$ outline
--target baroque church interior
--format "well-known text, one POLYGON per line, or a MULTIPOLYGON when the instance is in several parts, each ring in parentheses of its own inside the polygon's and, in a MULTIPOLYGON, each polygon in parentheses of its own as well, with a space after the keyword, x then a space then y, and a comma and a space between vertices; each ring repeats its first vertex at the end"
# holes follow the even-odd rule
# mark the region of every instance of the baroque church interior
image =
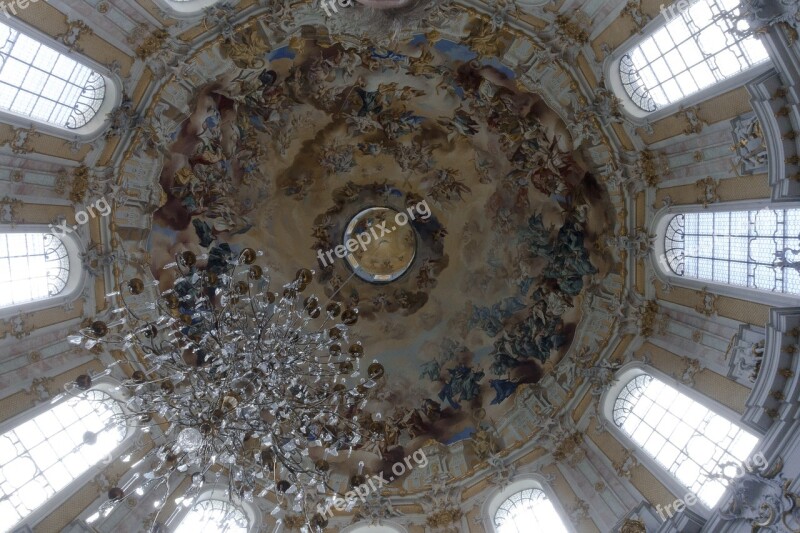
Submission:
POLYGON ((800 532, 800 2, 789 0, 512 0, 4 0, 0 10, 0 170, 0 532, 590 533, 800 532))

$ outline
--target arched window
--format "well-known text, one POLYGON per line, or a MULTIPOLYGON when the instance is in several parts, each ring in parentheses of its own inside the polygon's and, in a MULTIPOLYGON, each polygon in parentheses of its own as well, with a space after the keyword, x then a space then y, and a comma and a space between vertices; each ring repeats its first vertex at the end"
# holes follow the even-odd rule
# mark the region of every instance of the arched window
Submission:
POLYGON ((119 403, 106 393, 99 390, 91 390, 79 396, 60 403, 27 421, 0 435, 0 512, 5 526, 17 524, 93 466, 108 456, 126 436, 126 427, 116 416, 122 413, 119 403))
POLYGON ((247 533, 249 526, 248 518, 242 510, 226 501, 214 499, 206 499, 195 504, 178 525, 174 533, 247 533))
POLYGON ((740 465, 748 458, 758 441, 757 437, 744 430, 736 424, 649 374, 643 373, 628 381, 616 398, 613 405, 613 421, 626 435, 683 485, 694 493, 703 504, 710 509, 716 505, 725 491, 726 483, 711 476, 721 474, 724 466, 728 464, 740 465))
POLYGON ((673 275, 727 285, 732 285, 769 292, 800 294, 800 209, 765 209, 755 210, 697 212, 676 214, 669 220, 664 231, 664 253, 667 266, 673 275))
POLYGON ((623 87, 630 98, 637 107, 646 112, 653 112, 667 105, 677 102, 714 84, 731 77, 769 59, 768 52, 756 37, 744 37, 736 31, 733 20, 725 15, 738 13, 740 0, 695 0, 688 9, 680 10, 680 5, 673 4, 662 11, 667 19, 663 25, 626 52, 619 62, 619 71, 623 87))
POLYGON ((542 490, 538 488, 528 488, 510 495, 499 507, 494 514, 494 523, 497 533, 523 533, 533 531, 546 531, 550 533, 568 533, 553 505, 542 490))
POLYGON ((6 24, 0 23, 0 109, 27 118, 68 130, 77 130, 86 125, 98 113, 106 95, 106 80, 103 75, 6 24))
POLYGON ((35 233, 0 233, 0 308, 7 307, 23 303, 46 299, 60 294, 66 286, 69 278, 70 264, 68 252, 61 239, 50 233, 37 232, 35 233))
POLYGON ((219 0, 161 0, 166 6, 170 10, 179 15, 188 16, 197 14, 219 2, 219 0))

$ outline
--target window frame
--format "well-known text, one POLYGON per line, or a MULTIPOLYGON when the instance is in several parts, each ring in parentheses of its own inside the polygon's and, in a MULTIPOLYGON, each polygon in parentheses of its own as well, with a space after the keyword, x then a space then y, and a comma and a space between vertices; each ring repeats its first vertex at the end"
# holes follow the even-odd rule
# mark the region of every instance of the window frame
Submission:
POLYGON ((89 142, 101 136, 110 124, 109 114, 120 105, 122 95, 121 86, 121 81, 117 75, 112 73, 105 67, 83 53, 77 53, 56 39, 22 22, 14 16, 1 20, 4 24, 16 30, 89 68, 103 76, 105 83, 105 94, 102 102, 96 114, 85 125, 75 129, 59 126, 4 110, 0 108, 0 118, 4 122, 22 129, 34 127, 36 131, 62 138, 89 142))
MULTIPOLYGON (((605 427, 626 449, 630 449, 635 459, 663 484, 676 498, 682 498, 691 491, 629 437, 614 421, 613 410, 617 397, 631 380, 642 374, 648 374, 668 385, 712 411, 756 436, 760 440, 750 455, 757 452, 763 443, 764 435, 763 430, 744 420, 743 415, 710 397, 682 383, 675 378, 664 373, 658 369, 639 361, 633 361, 620 368, 615 375, 613 383, 603 394, 600 399, 601 415, 605 423, 605 427)), ((701 501, 691 507, 691 511, 708 520, 727 499, 730 493, 726 490, 715 509, 707 509, 701 501)))
POLYGON ((753 210, 768 208, 776 210, 800 208, 800 202, 783 202, 777 203, 765 199, 715 203, 706 208, 697 204, 671 206, 662 208, 653 215, 649 231, 656 236, 653 251, 648 258, 656 277, 660 282, 697 291, 705 289, 712 293, 771 306, 788 307, 797 305, 799 295, 775 292, 769 292, 742 286, 724 284, 717 282, 679 276, 670 269, 666 257, 664 239, 665 231, 669 223, 675 215, 683 213, 696 213, 753 210))
MULTIPOLYGON (((659 12, 640 32, 634 33, 620 44, 616 48, 605 60, 603 69, 604 77, 610 89, 621 101, 620 107, 624 115, 632 122, 637 125, 645 125, 674 114, 684 108, 693 106, 742 86, 769 71, 774 69, 774 60, 766 61, 709 86, 682 99, 650 112, 641 109, 629 96, 623 84, 620 72, 620 64, 624 56, 643 41, 657 32, 668 21, 663 13, 659 12)), ((769 54, 771 49, 764 43, 769 54)))
MULTIPOLYGON (((23 519, 14 525, 14 530, 26 527, 33 528, 55 510, 62 505, 95 477, 99 473, 106 469, 109 465, 99 461, 84 472, 23 519)), ((16 427, 47 411, 56 405, 69 400, 72 396, 67 396, 57 402, 45 401, 4 421, 0 422, 0 435, 16 427)), ((120 408, 126 413, 130 413, 125 405, 127 394, 120 383, 110 377, 103 377, 93 384, 90 390, 102 391, 118 402, 120 408)), ((123 455, 140 433, 137 426, 128 425, 126 435, 118 445, 110 452, 111 456, 117 458, 123 455)))
POLYGON ((571 533, 577 533, 575 528, 568 514, 546 479, 541 474, 519 474, 512 482, 502 489, 496 487, 488 494, 481 508, 480 515, 487 533, 499 533, 494 522, 495 515, 502 504, 511 496, 526 489, 537 489, 543 491, 545 495, 554 508, 566 530, 571 533))
MULTIPOLYGON (((21 303, 6 307, 0 307, 0 319, 11 317, 21 312, 32 312, 66 305, 76 300, 87 286, 88 277, 80 256, 83 250, 83 245, 77 230, 71 233, 58 236, 62 241, 67 251, 69 260, 69 273, 67 283, 63 290, 55 296, 37 300, 21 303)), ((0 228, 0 233, 50 233, 49 226, 38 224, 19 224, 14 227, 3 224, 0 228)))

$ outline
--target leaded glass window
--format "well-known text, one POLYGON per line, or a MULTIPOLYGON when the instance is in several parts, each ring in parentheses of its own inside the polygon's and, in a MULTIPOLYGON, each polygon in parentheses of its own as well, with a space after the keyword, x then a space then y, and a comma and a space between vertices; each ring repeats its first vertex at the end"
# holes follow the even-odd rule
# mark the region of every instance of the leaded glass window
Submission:
POLYGON ((494 523, 498 533, 525 533, 533 531, 539 531, 551 533, 568 533, 566 529, 554 507, 543 491, 537 488, 529 488, 516 493, 511 496, 503 502, 496 512, 494 518, 494 523))
POLYGON ((102 391, 93 390, 65 401, 0 435, 0 516, 4 520, 0 528, 18 523, 93 466, 105 458, 116 448, 126 435, 125 426, 120 424, 118 416, 122 413, 119 403, 102 391))
POLYGON ((198 502, 186 515, 176 528, 175 533, 247 533, 249 525, 247 517, 242 510, 226 501, 211 499, 198 502))
POLYGON ((716 479, 711 475, 721 475, 724 466, 732 464, 741 465, 748 457, 758 442, 757 438, 734 423, 668 385, 648 374, 641 374, 627 383, 615 401, 613 408, 613 422, 660 465, 697 496, 700 501, 710 509, 716 505, 725 491, 726 483, 724 479, 716 479))
POLYGON ((656 31, 642 40, 622 57, 620 63, 621 80, 628 95, 636 105, 644 111, 651 112, 682 99, 725 79, 733 76, 769 59, 766 49, 755 36, 745 37, 737 31, 731 15, 738 14, 740 0, 696 0, 688 9, 680 10, 676 7, 668 7, 665 11, 668 21, 656 31))
POLYGON ((0 233, 0 308, 49 298, 57 295, 63 291, 69 278, 70 264, 67 250, 61 239, 50 233, 0 233))
POLYGON ((25 117, 67 129, 77 129, 87 124, 97 113, 104 100, 106 87, 104 77, 90 68, 3 23, 0 23, 0 109, 25 117))
POLYGON ((762 209, 743 211, 716 211, 679 214, 673 217, 668 224, 664 235, 665 257, 670 270, 679 276, 723 284, 739 286, 770 292, 800 294, 800 209, 762 209))

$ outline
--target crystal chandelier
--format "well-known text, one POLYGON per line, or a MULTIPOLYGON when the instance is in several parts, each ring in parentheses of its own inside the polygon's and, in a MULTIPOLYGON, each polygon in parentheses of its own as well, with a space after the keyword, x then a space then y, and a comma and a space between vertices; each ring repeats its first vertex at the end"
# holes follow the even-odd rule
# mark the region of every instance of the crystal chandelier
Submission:
MULTIPOLYGON (((217 484, 223 474, 227 479, 227 493, 231 501, 248 501, 271 494, 278 503, 273 513, 278 518, 286 513, 305 522, 305 531, 318 531, 326 525, 325 517, 315 513, 315 505, 330 493, 328 456, 339 456, 381 439, 381 422, 365 412, 368 394, 384 376, 383 366, 375 360, 362 371, 363 346, 351 337, 350 327, 358 321, 358 311, 334 301, 321 303, 315 295, 302 296, 313 278, 312 270, 300 269, 294 280, 272 292, 269 273, 255 262, 260 253, 246 247, 237 258, 220 261, 186 251, 176 255, 176 261, 164 267, 176 273, 172 288, 159 292, 155 279, 149 288, 141 278, 130 279, 121 291, 107 295, 119 303, 108 322, 96 321, 70 340, 90 349, 99 344, 120 348, 137 356, 114 364, 132 365, 121 388, 126 398, 121 422, 151 433, 156 445, 132 467, 135 472, 124 486, 111 488, 98 516, 107 516, 118 503, 132 495, 163 488, 162 505, 170 492, 170 478, 177 472, 191 477, 191 484, 179 499, 188 508, 206 484, 217 484), (136 307, 128 296, 146 297, 151 287, 155 302, 136 307)), ((72 395, 89 390, 100 376, 111 374, 111 366, 99 376, 80 375, 67 389, 72 395)))

